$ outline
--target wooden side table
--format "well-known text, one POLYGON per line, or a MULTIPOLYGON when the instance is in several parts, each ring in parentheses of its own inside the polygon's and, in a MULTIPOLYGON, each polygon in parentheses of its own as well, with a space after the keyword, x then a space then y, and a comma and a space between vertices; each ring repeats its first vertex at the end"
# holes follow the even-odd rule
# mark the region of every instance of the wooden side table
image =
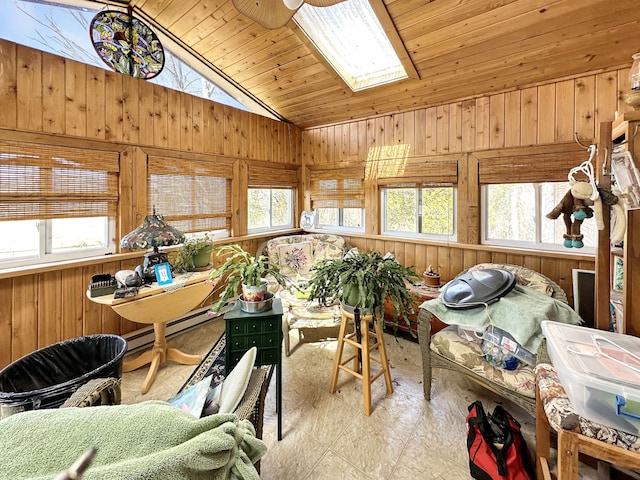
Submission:
POLYGON ((141 394, 147 394, 154 380, 160 365, 167 361, 173 361, 180 364, 197 365, 201 360, 201 356, 188 354, 168 345, 165 337, 166 331, 166 323, 187 313, 199 305, 211 293, 212 285, 208 280, 209 271, 177 275, 172 284, 159 287, 155 282, 148 287, 142 287, 135 297, 116 299, 111 295, 91 297, 87 291, 87 296, 91 301, 104 305, 108 305, 121 316, 136 323, 153 324, 154 332, 154 344, 152 348, 134 359, 123 363, 123 372, 130 372, 150 363, 149 371, 142 385, 141 394))
MULTIPOLYGON (((413 306, 416 312, 415 315, 410 316, 410 326, 408 326, 403 318, 399 317, 397 321, 397 329, 408 333, 410 332, 417 337, 417 319, 420 305, 427 300, 438 298, 440 294, 439 288, 426 286, 422 284, 414 285, 408 282, 407 283, 407 287, 413 300, 413 306)), ((384 308, 385 326, 393 329, 393 306, 390 302, 386 301, 385 302, 384 308)), ((438 331, 440 329, 436 329, 432 334, 438 331)), ((447 325, 442 324, 441 328, 447 325)))
POLYGON ((276 406, 278 418, 277 437, 281 441, 282 419, 282 347, 283 336, 282 327, 282 317, 283 313, 282 304, 280 298, 275 298, 271 310, 255 313, 247 313, 242 311, 238 304, 224 314, 226 342, 225 363, 226 375, 236 365, 246 351, 255 346, 257 350, 255 365, 259 366, 264 365, 276 365, 276 406))

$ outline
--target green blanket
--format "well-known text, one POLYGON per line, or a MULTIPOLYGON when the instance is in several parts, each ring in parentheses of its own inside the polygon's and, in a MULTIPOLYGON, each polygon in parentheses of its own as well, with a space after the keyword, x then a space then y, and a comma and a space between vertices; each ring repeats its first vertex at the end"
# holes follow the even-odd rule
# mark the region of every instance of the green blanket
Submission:
POLYGON ((513 290, 496 302, 488 305, 488 309, 483 306, 470 309, 451 309, 446 307, 440 299, 426 301, 421 306, 446 324, 466 326, 478 329, 492 325, 509 332, 518 343, 531 352, 537 352, 542 340, 541 321, 549 320, 576 325, 582 323, 581 319, 569 305, 527 287, 516 285, 513 290))
POLYGON ((233 414, 213 415, 199 419, 164 402, 150 401, 132 405, 107 406, 37 410, 16 414, 0 421, 0 479, 14 480, 31 479, 52 479, 67 468, 90 447, 97 447, 97 454, 82 480, 101 479, 110 480, 179 479, 258 479, 259 475, 253 465, 266 451, 264 443, 256 438, 253 426, 246 420, 241 421, 233 414))

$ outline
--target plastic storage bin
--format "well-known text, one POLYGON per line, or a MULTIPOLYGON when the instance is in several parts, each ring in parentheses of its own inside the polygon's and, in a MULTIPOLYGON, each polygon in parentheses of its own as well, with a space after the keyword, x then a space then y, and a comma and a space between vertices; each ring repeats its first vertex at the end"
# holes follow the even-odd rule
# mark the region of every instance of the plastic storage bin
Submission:
POLYGON ((45 347, 20 358, 0 371, 0 419, 22 411, 43 408, 56 408, 63 404, 75 391, 88 381, 97 378, 110 377, 121 378, 123 358, 127 348, 126 340, 118 335, 99 334, 74 338, 45 347))
POLYGON ((576 411, 587 419, 636 435, 640 435, 640 338, 606 331, 548 321, 542 321, 542 330, 547 339, 548 352, 560 379, 576 411))
POLYGON ((536 355, 523 347, 507 332, 497 327, 488 327, 485 331, 482 338, 487 341, 501 348, 505 351, 508 352, 519 360, 532 366, 534 366, 536 362, 536 355))

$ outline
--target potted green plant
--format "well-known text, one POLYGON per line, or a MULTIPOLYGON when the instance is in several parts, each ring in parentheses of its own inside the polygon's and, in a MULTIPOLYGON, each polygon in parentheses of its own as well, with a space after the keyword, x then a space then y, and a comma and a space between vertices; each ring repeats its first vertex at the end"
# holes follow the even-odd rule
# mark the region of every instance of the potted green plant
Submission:
POLYGON ((269 274, 280 286, 287 287, 289 280, 279 272, 279 266, 269 264, 267 256, 261 255, 256 257, 237 244, 221 245, 213 250, 215 257, 226 257, 223 263, 212 270, 209 278, 214 282, 214 288, 219 285, 223 286, 218 298, 211 308, 212 312, 218 312, 223 305, 232 298, 237 297, 242 286, 242 299, 246 301, 259 301, 264 299, 264 295, 267 290, 268 281, 265 277, 269 274), (226 283, 221 282, 226 276, 226 283))
POLYGON ((383 256, 378 252, 357 252, 351 251, 342 258, 322 260, 311 269, 311 277, 307 285, 310 290, 310 298, 317 299, 322 305, 329 305, 339 300, 346 309, 358 307, 366 314, 371 313, 382 319, 383 306, 386 298, 393 306, 393 320, 395 326, 399 317, 409 318, 414 311, 412 299, 404 281, 420 280, 413 267, 404 267, 390 254, 383 256))
POLYGON ((203 236, 188 238, 176 252, 175 258, 172 266, 176 272, 181 272, 192 271, 199 268, 206 268, 211 262, 211 254, 214 248, 214 243, 206 234, 203 236))

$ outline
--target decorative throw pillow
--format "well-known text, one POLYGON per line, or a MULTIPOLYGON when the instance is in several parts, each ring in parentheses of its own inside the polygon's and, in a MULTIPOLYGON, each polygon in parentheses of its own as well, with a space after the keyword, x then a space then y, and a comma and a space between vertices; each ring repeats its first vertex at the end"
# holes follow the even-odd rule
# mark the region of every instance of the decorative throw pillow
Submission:
POLYGON ((267 242, 266 252, 270 263, 276 265, 280 265, 280 260, 278 252, 279 245, 290 244, 296 244, 301 242, 308 241, 312 242, 315 237, 312 235, 291 235, 287 236, 279 237, 272 239, 267 242))
POLYGON ((254 367, 257 351, 257 347, 252 347, 243 355, 239 361, 223 381, 218 400, 219 408, 218 413, 231 413, 236 409, 242 398, 248 385, 253 367, 254 367))
POLYGON ((278 246, 279 267, 282 274, 291 277, 300 276, 304 277, 308 276, 311 265, 313 261, 312 242, 299 242, 301 243, 283 244, 278 246))
POLYGON ((342 258, 343 254, 343 249, 335 244, 319 241, 316 245, 314 253, 314 260, 317 261, 328 259, 338 259, 342 258))

